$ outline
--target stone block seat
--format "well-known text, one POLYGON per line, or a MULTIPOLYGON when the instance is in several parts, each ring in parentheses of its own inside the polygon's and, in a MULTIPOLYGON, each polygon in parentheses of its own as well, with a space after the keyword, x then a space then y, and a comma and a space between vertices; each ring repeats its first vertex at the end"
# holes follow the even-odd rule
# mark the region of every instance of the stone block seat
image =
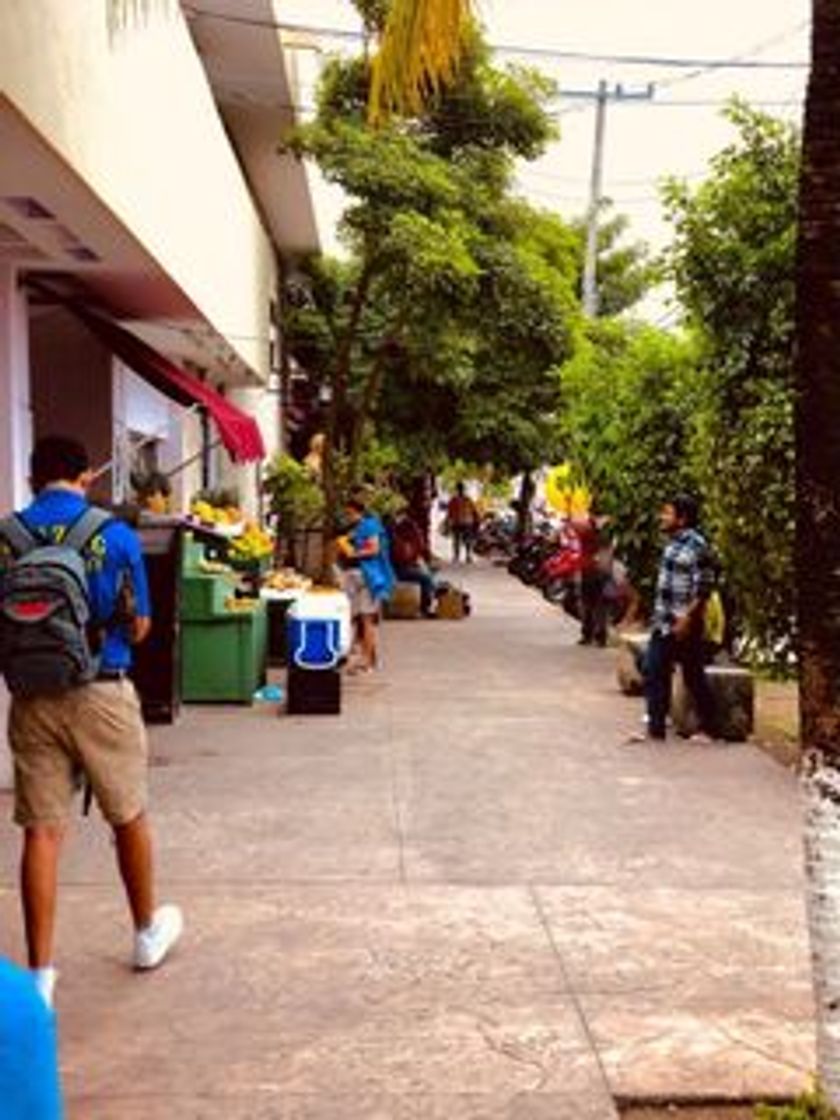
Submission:
MULTIPOLYGON (((754 726, 754 678, 750 670, 737 665, 714 663, 706 667, 706 676, 715 700, 721 738, 730 742, 744 742, 751 736, 754 726)), ((698 730, 698 721, 691 699, 678 672, 676 675, 671 710, 672 724, 679 735, 689 735, 698 730)))
POLYGON ((417 619, 421 617, 421 597, 419 584, 414 583, 397 581, 391 599, 384 604, 384 618, 389 619, 417 619))
MULTIPOLYGON (((745 742, 752 733, 754 726, 754 679, 750 670, 730 663, 714 663, 706 667, 706 675, 716 703, 721 737, 730 742, 745 742)), ((621 632, 618 637, 617 680, 621 692, 629 696, 643 695, 644 690, 643 664, 650 634, 640 631, 621 632)), ((698 729, 697 715, 683 683, 681 673, 675 673, 671 718, 674 729, 680 735, 690 735, 698 729)))
POLYGON ((623 694, 630 696, 638 696, 644 693, 643 662, 649 640, 649 633, 645 631, 619 631, 617 637, 617 677, 620 690, 623 694))

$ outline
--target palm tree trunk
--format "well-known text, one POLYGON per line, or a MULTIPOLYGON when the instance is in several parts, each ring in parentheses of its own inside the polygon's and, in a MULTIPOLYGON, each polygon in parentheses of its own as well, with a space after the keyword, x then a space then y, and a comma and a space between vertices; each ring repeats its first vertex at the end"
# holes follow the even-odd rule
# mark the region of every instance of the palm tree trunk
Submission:
POLYGON ((805 754, 807 899, 818 1023, 818 1075, 835 1110, 840 1110, 840 146, 837 142, 836 122, 840 119, 840 3, 836 0, 813 0, 812 67, 807 96, 800 198, 800 224, 797 265, 797 367, 796 420, 797 450, 797 578, 802 742, 805 754))

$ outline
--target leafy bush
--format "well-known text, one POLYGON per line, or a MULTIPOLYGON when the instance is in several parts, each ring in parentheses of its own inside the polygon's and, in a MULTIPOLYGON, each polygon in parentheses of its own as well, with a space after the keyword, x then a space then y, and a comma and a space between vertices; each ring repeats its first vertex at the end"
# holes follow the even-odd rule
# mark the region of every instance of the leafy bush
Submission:
POLYGON ((564 409, 561 424, 567 457, 580 468, 593 494, 597 511, 608 514, 617 549, 645 603, 650 607, 662 544, 658 526, 658 512, 664 502, 677 491, 697 489, 687 449, 695 366, 691 343, 654 329, 612 321, 592 324, 574 359, 561 369, 564 409))
POLYGON ((276 521, 278 537, 288 546, 298 530, 315 527, 319 522, 324 508, 324 497, 320 485, 307 468, 287 454, 279 454, 271 463, 266 473, 263 487, 269 499, 269 508, 276 521))
POLYGON ((688 447, 714 536, 741 619, 748 647, 759 660, 787 667, 794 639, 793 552, 795 507, 793 413, 793 315, 797 193, 800 159, 798 132, 790 126, 735 101, 726 112, 738 135, 712 161, 709 177, 695 189, 672 181, 664 192, 675 235, 669 268, 701 348, 702 375, 688 447))
POLYGON ((836 1114, 820 1089, 816 1088, 803 1093, 792 1103, 778 1106, 761 1104, 756 1107, 755 1114, 756 1120, 836 1120, 836 1114))

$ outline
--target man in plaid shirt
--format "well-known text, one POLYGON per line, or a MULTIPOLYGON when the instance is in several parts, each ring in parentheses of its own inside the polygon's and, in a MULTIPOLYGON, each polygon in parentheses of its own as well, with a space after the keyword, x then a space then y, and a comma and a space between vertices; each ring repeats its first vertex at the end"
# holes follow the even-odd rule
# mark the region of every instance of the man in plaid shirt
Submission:
POLYGON ((704 670, 704 616, 706 603, 714 587, 715 577, 708 544, 697 528, 698 508, 694 498, 681 494, 665 504, 660 515, 660 526, 669 539, 661 559, 657 583, 651 635, 646 666, 647 738, 659 740, 665 739, 667 718, 670 708, 673 671, 677 663, 681 665, 685 684, 694 702, 702 733, 709 738, 715 738, 717 733, 715 704, 704 670))

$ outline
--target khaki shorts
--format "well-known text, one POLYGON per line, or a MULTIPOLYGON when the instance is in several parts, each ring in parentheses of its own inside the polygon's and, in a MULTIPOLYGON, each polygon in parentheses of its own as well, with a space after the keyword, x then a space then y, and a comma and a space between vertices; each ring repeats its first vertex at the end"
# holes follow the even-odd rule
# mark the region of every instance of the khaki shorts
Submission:
POLYGON ((86 773, 103 816, 112 825, 128 824, 145 810, 147 799, 148 746, 139 702, 133 683, 127 679, 94 682, 55 697, 13 698, 9 719, 9 738, 15 770, 15 821, 24 827, 39 824, 60 824, 66 821, 70 811, 80 769, 86 773))
POLYGON ((352 617, 357 618, 361 616, 376 616, 379 612, 379 605, 370 592, 364 579, 362 572, 358 569, 349 569, 343 573, 343 588, 350 600, 352 617))

